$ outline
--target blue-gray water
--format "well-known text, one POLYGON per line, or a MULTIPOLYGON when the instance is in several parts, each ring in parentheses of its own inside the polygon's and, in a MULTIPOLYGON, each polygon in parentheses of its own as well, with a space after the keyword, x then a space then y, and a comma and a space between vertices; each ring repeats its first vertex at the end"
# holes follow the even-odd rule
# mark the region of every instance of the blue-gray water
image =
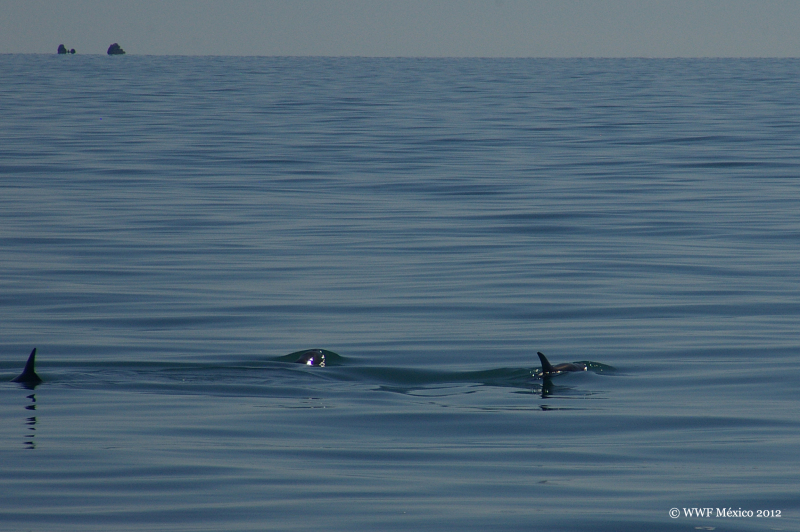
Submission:
POLYGON ((800 60, 507 60, 140 57, 0 55, 0 510, 0 529, 41 531, 196 530, 800 530, 800 412, 798 408, 800 287, 800 60), (533 378, 539 349, 556 362, 588 360, 615 368, 555 377, 550 388, 533 378), (280 356, 316 346, 342 355, 323 368, 288 363, 280 356), (44 383, 32 391, 12 382, 33 347, 44 383), (720 517, 717 510, 751 511, 754 517, 720 517), (712 508, 712 517, 684 516, 692 508, 712 508), (781 517, 756 517, 758 510, 780 511, 781 517))

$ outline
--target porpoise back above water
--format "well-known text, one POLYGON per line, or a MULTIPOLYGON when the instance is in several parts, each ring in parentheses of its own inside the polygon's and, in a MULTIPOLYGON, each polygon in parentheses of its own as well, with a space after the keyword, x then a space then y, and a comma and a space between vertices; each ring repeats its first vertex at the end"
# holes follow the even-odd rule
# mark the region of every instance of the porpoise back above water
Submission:
POLYGON ((21 374, 12 380, 12 382, 17 382, 29 387, 33 387, 43 382, 41 378, 35 373, 35 361, 36 347, 31 352, 24 369, 21 374))
POLYGON ((580 363, 563 363, 553 366, 547 359, 543 353, 537 351, 537 353, 542 365, 542 370, 541 377, 546 378, 566 372, 572 372, 587 371, 587 365, 580 363))
POLYGON ((296 361, 294 362, 311 366, 325 367, 326 364, 325 359, 325 352, 321 349, 310 349, 300 353, 296 361))

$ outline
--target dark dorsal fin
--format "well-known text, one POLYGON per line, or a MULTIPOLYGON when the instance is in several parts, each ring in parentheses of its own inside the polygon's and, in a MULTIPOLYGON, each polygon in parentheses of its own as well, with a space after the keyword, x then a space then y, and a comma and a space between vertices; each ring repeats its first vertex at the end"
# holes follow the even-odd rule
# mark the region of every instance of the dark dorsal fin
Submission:
POLYGON ((30 354, 24 369, 22 373, 12 381, 34 386, 40 384, 43 380, 35 373, 35 360, 36 348, 34 348, 30 354))
POLYGON ((537 354, 540 359, 542 366, 542 374, 547 375, 554 373, 554 369, 543 353, 537 351, 537 354))

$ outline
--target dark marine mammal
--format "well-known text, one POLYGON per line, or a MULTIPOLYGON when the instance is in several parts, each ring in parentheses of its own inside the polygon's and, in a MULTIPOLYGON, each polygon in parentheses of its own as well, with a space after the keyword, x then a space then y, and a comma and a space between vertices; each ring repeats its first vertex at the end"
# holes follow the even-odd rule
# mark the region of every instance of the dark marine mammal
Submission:
POLYGON ((325 352, 321 349, 310 349, 300 353, 294 362, 311 366, 325 367, 325 352))
POLYGON ((537 351, 537 353, 542 365, 541 377, 546 378, 566 372, 572 372, 587 371, 587 367, 586 364, 580 363, 563 363, 553 366, 548 360, 543 353, 537 351))
POLYGON ((23 371, 20 375, 13 379, 12 382, 17 382, 29 387, 34 387, 44 381, 35 373, 35 363, 36 347, 31 352, 23 371))

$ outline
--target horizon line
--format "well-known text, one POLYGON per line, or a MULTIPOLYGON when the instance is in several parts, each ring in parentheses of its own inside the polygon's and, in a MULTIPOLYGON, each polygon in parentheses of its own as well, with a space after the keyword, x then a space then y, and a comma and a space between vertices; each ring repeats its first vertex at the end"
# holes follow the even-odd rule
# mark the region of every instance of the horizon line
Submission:
MULTIPOLYGON (((172 54, 168 53, 140 54, 127 52, 121 56, 154 57, 241 57, 264 58, 342 58, 365 59, 477 59, 486 60, 519 59, 573 60, 578 59, 605 59, 614 60, 627 59, 650 60, 673 59, 800 59, 800 56, 703 56, 699 55, 651 56, 622 55, 618 56, 592 56, 588 55, 568 56, 499 56, 475 56, 421 55, 368 55, 304 54, 172 54)), ((108 56, 109 54, 101 52, 79 53, 73 54, 60 54, 48 52, 0 52, 0 55, 28 55, 57 56, 61 55, 72 56, 80 55, 93 56, 108 56)))

